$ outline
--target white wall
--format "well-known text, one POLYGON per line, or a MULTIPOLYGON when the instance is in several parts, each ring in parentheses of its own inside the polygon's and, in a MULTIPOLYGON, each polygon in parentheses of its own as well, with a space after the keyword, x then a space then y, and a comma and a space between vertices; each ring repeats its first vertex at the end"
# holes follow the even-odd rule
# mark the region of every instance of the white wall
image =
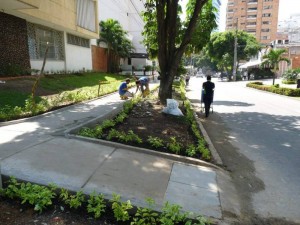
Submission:
MULTIPOLYGON (((44 71, 50 72, 63 71, 65 70, 65 65, 64 61, 61 61, 47 60, 44 69, 44 71)), ((31 67, 32 69, 36 69, 40 71, 42 68, 43 60, 30 60, 31 67)))
POLYGON ((92 59, 91 48, 87 48, 78 46, 72 45, 66 43, 65 46, 66 52, 65 50, 66 58, 66 70, 69 71, 76 71, 83 70, 83 68, 86 70, 92 70, 92 59))
POLYGON ((110 18, 119 21, 123 28, 123 29, 127 31, 137 53, 146 53, 145 47, 140 43, 143 38, 141 34, 143 29, 144 23, 139 13, 144 9, 143 2, 139 0, 113 0, 109 1, 105 0, 99 0, 98 4, 99 10, 99 19, 104 21, 110 18))

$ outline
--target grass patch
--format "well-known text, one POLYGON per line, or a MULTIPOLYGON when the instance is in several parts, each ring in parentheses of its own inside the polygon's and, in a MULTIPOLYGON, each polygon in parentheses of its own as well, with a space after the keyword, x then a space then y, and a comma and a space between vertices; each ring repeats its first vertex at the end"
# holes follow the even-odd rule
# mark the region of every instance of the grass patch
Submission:
MULTIPOLYGON (((21 118, 28 117, 46 112, 64 106, 96 98, 103 95, 117 91, 121 81, 125 79, 127 76, 113 74, 101 73, 85 73, 87 74, 73 75, 47 75, 41 78, 38 87, 38 95, 35 100, 37 104, 33 104, 34 101, 31 99, 31 91, 33 82, 24 81, 20 79, 6 84, 6 90, 0 90, 0 121, 6 121, 21 118), (104 83, 99 86, 99 82, 104 83), (15 85, 17 81, 19 85, 15 85)), ((132 81, 131 87, 134 83, 132 81)))

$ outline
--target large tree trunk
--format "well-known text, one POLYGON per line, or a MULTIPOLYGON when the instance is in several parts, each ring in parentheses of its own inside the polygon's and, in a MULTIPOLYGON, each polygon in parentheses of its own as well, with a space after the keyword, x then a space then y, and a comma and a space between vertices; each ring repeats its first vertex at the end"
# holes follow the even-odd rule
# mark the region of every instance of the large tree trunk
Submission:
POLYGON ((190 42, 193 31, 194 32, 199 15, 203 6, 208 0, 196 0, 195 5, 194 12, 191 18, 183 37, 182 41, 180 45, 176 44, 176 37, 178 36, 177 29, 177 18, 178 0, 155 0, 156 4, 157 13, 158 29, 157 35, 158 45, 158 59, 161 72, 161 80, 159 92, 159 96, 161 103, 165 104, 167 98, 172 98, 172 85, 174 78, 177 73, 181 58, 187 47, 190 42))

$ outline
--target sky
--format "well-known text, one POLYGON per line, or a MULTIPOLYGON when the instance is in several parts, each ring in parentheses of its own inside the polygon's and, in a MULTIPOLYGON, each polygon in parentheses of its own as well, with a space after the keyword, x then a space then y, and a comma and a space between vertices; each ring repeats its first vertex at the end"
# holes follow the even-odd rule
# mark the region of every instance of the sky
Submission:
MULTIPOLYGON (((279 21, 281 21, 290 17, 291 14, 300 13, 300 0, 279 0, 279 21)), ((226 12, 227 0, 221 0, 222 6, 221 4, 220 17, 220 31, 224 31, 225 30, 226 12)))

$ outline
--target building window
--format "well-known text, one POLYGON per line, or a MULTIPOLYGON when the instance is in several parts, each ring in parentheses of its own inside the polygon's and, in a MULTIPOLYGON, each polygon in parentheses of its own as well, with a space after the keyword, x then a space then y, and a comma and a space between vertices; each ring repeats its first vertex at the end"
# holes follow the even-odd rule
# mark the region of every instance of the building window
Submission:
POLYGON ((248 11, 256 11, 257 9, 257 7, 251 7, 253 8, 248 8, 248 11))
POLYGON ((264 2, 272 2, 274 0, 264 0, 264 2))
POLYGON ((233 9, 229 9, 228 11, 229 13, 233 12, 233 9))
POLYGON ((256 22, 247 22, 247 25, 256 25, 256 22))
POLYGON ((272 5, 268 5, 263 7, 264 10, 268 9, 272 9, 272 5))
POLYGON ((73 45, 75 45, 83 47, 90 48, 90 44, 89 39, 82 38, 71 34, 67 34, 67 43, 73 45))
POLYGON ((270 39, 270 36, 263 36, 262 35, 261 40, 266 40, 270 39))
POLYGON ((247 32, 251 33, 255 33, 257 31, 254 29, 248 29, 247 32))
POLYGON ((271 13, 265 13, 261 16, 264 17, 271 17, 271 13))
POLYGON ((256 18, 258 16, 256 15, 248 15, 247 18, 256 18))
POLYGON ((45 27, 38 25, 30 23, 27 23, 28 42, 30 59, 43 59, 44 57, 47 46, 48 46, 47 58, 49 59, 58 60, 64 60, 64 49, 63 32, 57 31, 50 28, 45 27))
POLYGON ((77 24, 78 26, 91 31, 94 32, 96 31, 96 9, 95 5, 97 3, 93 0, 77 0, 76 3, 77 3, 76 6, 77 12, 76 10, 77 16, 77 24))
POLYGON ((261 32, 270 32, 270 29, 266 28, 267 29, 261 29, 261 32))
POLYGON ((257 3, 257 0, 248 0, 248 3, 257 3))
POLYGON ((267 24, 271 24, 271 21, 263 21, 262 24, 269 25, 267 24))

